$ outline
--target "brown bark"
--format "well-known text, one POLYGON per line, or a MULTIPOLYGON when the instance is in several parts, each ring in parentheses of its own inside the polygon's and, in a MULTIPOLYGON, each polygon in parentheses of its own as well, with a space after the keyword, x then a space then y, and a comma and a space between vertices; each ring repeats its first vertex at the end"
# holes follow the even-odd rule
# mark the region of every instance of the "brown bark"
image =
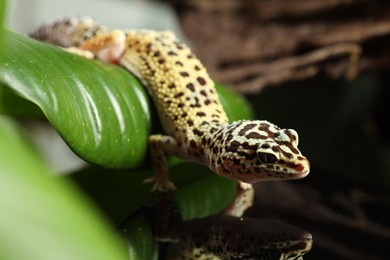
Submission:
POLYGON ((321 73, 335 79, 341 78, 352 79, 362 72, 389 68, 390 60, 390 6, 385 1, 353 0, 279 0, 259 1, 223 0, 216 1, 200 0, 170 0, 177 8, 184 32, 193 44, 196 53, 205 64, 213 78, 223 82, 238 91, 245 93, 259 92, 264 87, 292 81, 303 80, 321 73))

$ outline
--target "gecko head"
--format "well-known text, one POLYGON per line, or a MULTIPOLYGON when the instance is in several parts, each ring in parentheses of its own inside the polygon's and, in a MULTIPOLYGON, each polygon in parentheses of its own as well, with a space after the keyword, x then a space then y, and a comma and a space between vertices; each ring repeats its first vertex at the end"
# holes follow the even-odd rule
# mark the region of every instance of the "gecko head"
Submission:
POLYGON ((213 155, 216 160, 212 160, 210 164, 211 169, 224 177, 250 183, 261 181, 281 179, 299 179, 305 177, 309 172, 310 167, 307 158, 302 155, 298 148, 298 135, 296 131, 291 129, 282 129, 271 123, 264 121, 255 120, 253 121, 238 121, 223 127, 223 129, 217 131, 211 142, 213 155))

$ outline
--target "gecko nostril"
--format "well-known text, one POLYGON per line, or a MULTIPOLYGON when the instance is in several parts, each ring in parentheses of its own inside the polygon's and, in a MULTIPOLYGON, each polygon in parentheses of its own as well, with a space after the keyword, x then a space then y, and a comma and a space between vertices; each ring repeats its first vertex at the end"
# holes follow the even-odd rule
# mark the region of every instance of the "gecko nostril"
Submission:
POLYGON ((301 164, 297 164, 295 167, 295 169, 296 171, 301 172, 304 168, 301 164))

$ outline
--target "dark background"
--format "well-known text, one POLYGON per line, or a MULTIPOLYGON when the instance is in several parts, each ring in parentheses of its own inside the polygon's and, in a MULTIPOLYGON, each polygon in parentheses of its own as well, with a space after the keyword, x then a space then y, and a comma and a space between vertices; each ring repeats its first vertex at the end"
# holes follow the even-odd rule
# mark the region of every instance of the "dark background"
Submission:
POLYGON ((256 118, 268 120, 282 127, 295 129, 300 135, 300 150, 311 160, 311 173, 304 180, 280 182, 265 182, 256 185, 256 204, 247 212, 247 216, 278 219, 307 231, 313 235, 314 247, 304 259, 387 259, 390 245, 390 155, 388 119, 390 115, 389 65, 390 61, 390 5, 384 1, 319 1, 291 1, 286 0, 254 1, 226 0, 212 1, 172 0, 179 17, 184 32, 192 44, 195 52, 209 70, 213 78, 226 84, 236 91, 245 94, 255 108, 256 118))

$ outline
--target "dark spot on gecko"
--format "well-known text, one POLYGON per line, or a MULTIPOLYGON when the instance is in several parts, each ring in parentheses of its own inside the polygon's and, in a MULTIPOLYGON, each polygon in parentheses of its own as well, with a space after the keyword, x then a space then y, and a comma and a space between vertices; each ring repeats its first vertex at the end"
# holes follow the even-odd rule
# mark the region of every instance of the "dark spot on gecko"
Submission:
POLYGON ((285 152, 285 151, 281 149, 280 151, 282 152, 284 156, 290 159, 294 158, 293 157, 291 153, 285 152))
POLYGON ((171 89, 175 88, 177 86, 173 83, 172 83, 168 85, 168 88, 171 89))
POLYGON ((173 56, 177 56, 177 53, 173 52, 174 51, 170 51, 169 50, 168 55, 173 56))
POLYGON ((174 120, 178 120, 178 116, 176 114, 173 118, 174 120))
POLYGON ((184 117, 182 118, 187 117, 188 114, 185 112, 180 116, 184 117))
POLYGON ((190 146, 194 148, 196 147, 196 142, 193 140, 190 141, 190 146))
POLYGON ((206 82, 204 78, 200 77, 198 77, 197 80, 199 83, 199 84, 203 86, 206 85, 206 82))
POLYGON ((199 129, 193 129, 193 133, 196 135, 201 136, 203 135, 203 132, 198 130, 199 129))
POLYGON ((196 115, 200 117, 203 117, 207 115, 203 112, 197 112, 196 115))
POLYGON ((238 135, 240 136, 244 136, 246 133, 246 132, 250 130, 256 126, 256 124, 248 124, 244 126, 244 128, 239 131, 238 135))
POLYGON ((157 57, 161 54, 160 53, 159 51, 155 51, 153 56, 156 57, 157 57))
POLYGON ((212 158, 210 162, 211 164, 209 165, 215 165, 215 160, 212 158))
POLYGON ((158 62, 160 64, 164 64, 165 63, 165 59, 159 59, 158 62))
POLYGON ((208 105, 212 102, 208 99, 206 99, 204 102, 205 105, 208 105))
POLYGON ((288 145, 288 148, 295 154, 300 154, 298 150, 294 147, 293 147, 291 143, 288 145))
POLYGON ((226 148, 226 150, 231 152, 235 152, 239 149, 238 148, 241 144, 237 141, 232 141, 226 148))
POLYGON ((270 133, 269 129, 269 125, 264 123, 261 123, 258 129, 261 131, 264 131, 268 133, 269 131, 270 133))
POLYGON ((195 65, 194 68, 196 71, 200 71, 201 70, 199 66, 197 65, 195 65))
POLYGON ((184 103, 180 102, 179 104, 178 102, 178 107, 180 108, 184 107, 184 103))
POLYGON ((194 124, 192 120, 188 120, 187 122, 189 126, 193 126, 194 124))
POLYGON ((286 165, 291 168, 295 168, 295 164, 291 162, 288 162, 286 165))
POLYGON ((240 166, 240 160, 235 158, 234 157, 233 162, 234 164, 238 166, 239 164, 240 166))
POLYGON ((260 133, 254 132, 252 132, 248 134, 244 137, 256 139, 265 139, 268 137, 258 134, 260 133))
POLYGON ((265 143, 263 144, 262 144, 261 148, 267 149, 270 148, 270 144, 266 143, 265 143))
POLYGON ((175 93, 174 98, 179 98, 183 96, 185 94, 182 92, 180 92, 176 94, 175 93))
POLYGON ((205 90, 201 90, 203 91, 200 91, 200 94, 206 97, 207 97, 207 94, 205 90))
POLYGON ((195 91, 194 84, 190 83, 189 82, 186 86, 187 88, 193 92, 195 91))
POLYGON ((183 49, 183 45, 180 43, 175 41, 174 43, 177 48, 179 49, 183 49))
POLYGON ((305 160, 305 158, 301 156, 298 156, 297 159, 300 160, 305 160))
POLYGON ((190 54, 186 56, 188 57, 186 58, 190 59, 194 58, 194 55, 192 54, 190 54))
POLYGON ((273 146, 272 149, 274 152, 279 152, 279 148, 277 146, 273 146))
POLYGON ((179 66, 183 67, 183 63, 179 61, 176 61, 175 64, 179 66))
POLYGON ((180 75, 183 77, 189 77, 189 73, 187 72, 180 72, 180 75))
POLYGON ((257 150, 257 146, 256 144, 252 145, 251 146, 248 142, 244 142, 242 145, 243 148, 248 150, 252 150, 256 151, 257 150))
POLYGON ((222 164, 223 162, 221 158, 218 158, 217 162, 218 164, 222 164))

